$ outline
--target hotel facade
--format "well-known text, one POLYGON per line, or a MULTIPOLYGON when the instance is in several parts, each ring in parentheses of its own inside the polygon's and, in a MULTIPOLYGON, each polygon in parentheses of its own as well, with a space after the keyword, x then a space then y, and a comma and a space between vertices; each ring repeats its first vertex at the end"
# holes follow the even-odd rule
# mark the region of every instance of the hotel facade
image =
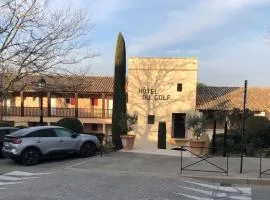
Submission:
MULTIPOLYGON (((193 137, 192 133, 185 127, 185 119, 188 114, 197 111, 204 113, 220 111, 231 111, 234 109, 242 109, 243 101, 243 88, 239 87, 197 87, 198 60, 194 58, 146 58, 137 57, 128 59, 127 94, 127 109, 129 114, 135 114, 139 117, 134 132, 136 135, 135 144, 135 148, 150 149, 157 149, 158 123, 162 121, 166 122, 167 133, 166 137, 168 149, 184 144, 188 144, 189 139, 193 137)), ((47 86, 41 90, 34 84, 42 77, 34 76, 23 80, 15 86, 3 103, 1 116, 3 121, 7 121, 15 126, 21 125, 30 126, 38 125, 42 111, 44 124, 52 125, 60 119, 64 117, 78 117, 84 125, 85 132, 102 132, 106 134, 111 134, 111 127, 113 87, 113 77, 100 77, 96 76, 59 78, 60 77, 44 77, 47 86), (18 85, 25 85, 22 90, 18 85), (72 84, 76 82, 76 87, 72 84)), ((270 105, 269 97, 270 95, 270 88, 248 88, 248 97, 247 108, 256 115, 269 117, 270 105)), ((217 132, 223 132, 223 127, 222 122, 217 125, 217 132)), ((211 139, 211 123, 205 139, 211 139)))

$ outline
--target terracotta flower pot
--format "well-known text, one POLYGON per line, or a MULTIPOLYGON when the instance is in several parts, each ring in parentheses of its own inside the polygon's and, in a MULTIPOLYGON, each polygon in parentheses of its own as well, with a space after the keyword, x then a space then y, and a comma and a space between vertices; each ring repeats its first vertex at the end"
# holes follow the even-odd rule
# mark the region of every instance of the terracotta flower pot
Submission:
POLYGON ((201 155, 204 153, 205 141, 203 140, 190 140, 190 144, 191 150, 192 152, 198 155, 198 154, 201 155))
POLYGON ((136 135, 121 135, 120 138, 121 136, 122 145, 124 150, 132 150, 134 146, 135 136, 136 135))

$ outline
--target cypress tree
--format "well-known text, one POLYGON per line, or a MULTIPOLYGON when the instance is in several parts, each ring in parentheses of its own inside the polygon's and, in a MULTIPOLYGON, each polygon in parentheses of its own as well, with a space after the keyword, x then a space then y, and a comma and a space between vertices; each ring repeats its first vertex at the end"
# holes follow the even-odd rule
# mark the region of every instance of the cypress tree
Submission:
POLYGON ((112 125, 112 141, 116 149, 121 149, 122 145, 120 135, 127 134, 127 130, 124 130, 120 125, 120 120, 122 119, 123 121, 123 116, 126 116, 126 92, 125 88, 126 82, 126 55, 125 42, 123 37, 121 33, 119 33, 117 42, 115 58, 114 84, 113 104, 112 125))

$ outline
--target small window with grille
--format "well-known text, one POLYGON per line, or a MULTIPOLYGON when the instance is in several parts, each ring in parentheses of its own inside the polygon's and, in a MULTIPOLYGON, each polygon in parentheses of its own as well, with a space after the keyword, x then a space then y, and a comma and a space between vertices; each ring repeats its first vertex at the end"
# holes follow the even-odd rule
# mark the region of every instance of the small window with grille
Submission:
POLYGON ((177 83, 177 92, 182 92, 183 87, 182 84, 183 83, 179 83, 178 85, 177 83))
POLYGON ((148 124, 154 124, 155 120, 155 115, 148 115, 148 124))

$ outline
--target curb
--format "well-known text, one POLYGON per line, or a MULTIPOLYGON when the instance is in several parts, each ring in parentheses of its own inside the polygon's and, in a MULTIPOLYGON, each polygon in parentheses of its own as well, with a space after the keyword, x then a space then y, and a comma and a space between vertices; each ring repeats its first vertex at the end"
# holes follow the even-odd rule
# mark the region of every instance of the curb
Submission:
POLYGON ((239 184, 256 185, 262 185, 267 186, 265 185, 270 185, 270 179, 262 178, 243 178, 239 177, 237 178, 221 176, 213 177, 205 176, 187 175, 183 175, 182 173, 181 177, 188 178, 198 179, 213 182, 217 182, 223 184, 239 184))

